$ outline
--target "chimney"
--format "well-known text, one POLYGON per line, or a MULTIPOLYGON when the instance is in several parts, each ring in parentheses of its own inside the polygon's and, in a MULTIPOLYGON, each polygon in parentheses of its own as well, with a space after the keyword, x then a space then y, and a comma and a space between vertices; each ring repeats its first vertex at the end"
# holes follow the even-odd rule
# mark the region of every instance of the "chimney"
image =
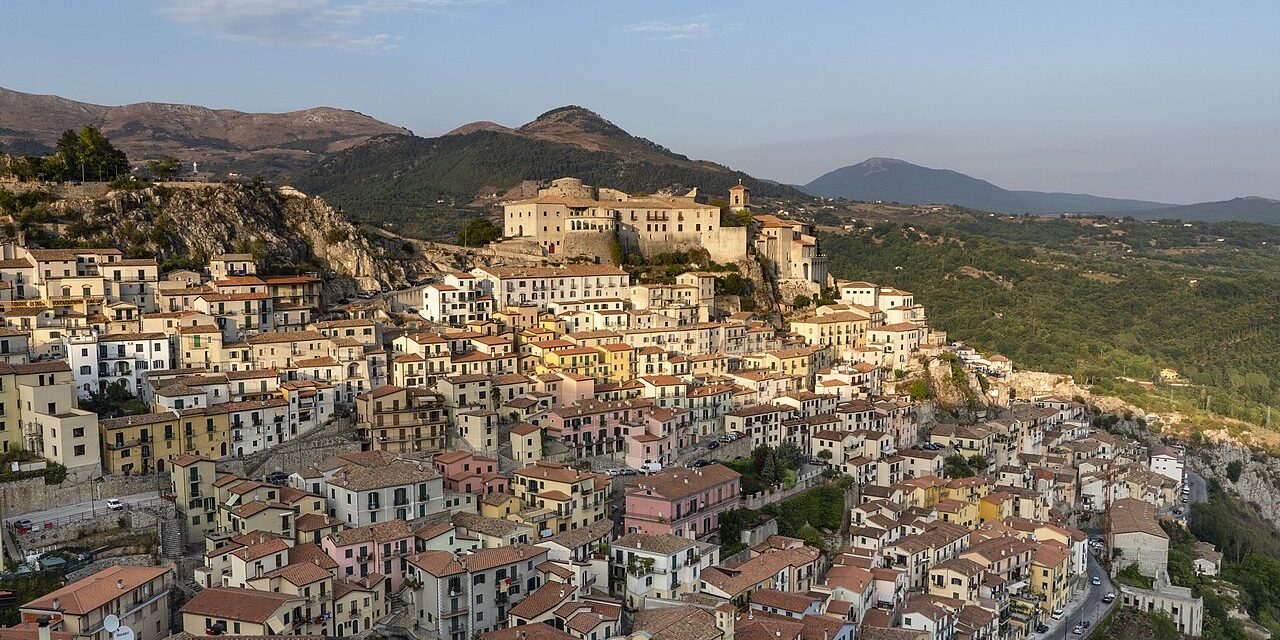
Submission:
POLYGON ((42 615, 37 619, 38 629, 38 640, 50 640, 51 635, 51 631, 50 627, 51 617, 47 615, 42 615))
POLYGON ((119 591, 124 589, 124 583, 122 579, 118 579, 116 583, 116 587, 119 591))

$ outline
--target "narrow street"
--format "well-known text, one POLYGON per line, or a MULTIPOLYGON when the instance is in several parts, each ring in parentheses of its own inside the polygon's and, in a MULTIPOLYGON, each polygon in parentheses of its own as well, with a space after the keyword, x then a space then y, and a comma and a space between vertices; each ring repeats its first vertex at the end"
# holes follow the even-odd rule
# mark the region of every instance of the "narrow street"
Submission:
POLYGON ((1115 603, 1103 604, 1102 597, 1109 592, 1115 593, 1116 589, 1107 572, 1098 562, 1091 551, 1087 556, 1087 568, 1086 575, 1081 577, 1084 582, 1084 589, 1075 593, 1068 601, 1063 617, 1058 620, 1049 619, 1044 623, 1050 628, 1047 632, 1037 636, 1043 638, 1069 638, 1076 637, 1071 630, 1078 624, 1088 620, 1089 626, 1080 637, 1086 635, 1108 612, 1115 603), (1094 576, 1101 578, 1101 585, 1091 585, 1090 579, 1094 576))

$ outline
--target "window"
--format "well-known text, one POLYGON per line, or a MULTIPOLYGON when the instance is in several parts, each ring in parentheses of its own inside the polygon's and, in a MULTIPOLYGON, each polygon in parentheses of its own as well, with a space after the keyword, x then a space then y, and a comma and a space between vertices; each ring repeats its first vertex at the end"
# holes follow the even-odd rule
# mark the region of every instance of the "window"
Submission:
MULTIPOLYGON (((85 455, 86 451, 85 445, 76 445, 74 448, 74 456, 81 456, 85 455)), ((127 449, 124 453, 128 453, 127 449)))

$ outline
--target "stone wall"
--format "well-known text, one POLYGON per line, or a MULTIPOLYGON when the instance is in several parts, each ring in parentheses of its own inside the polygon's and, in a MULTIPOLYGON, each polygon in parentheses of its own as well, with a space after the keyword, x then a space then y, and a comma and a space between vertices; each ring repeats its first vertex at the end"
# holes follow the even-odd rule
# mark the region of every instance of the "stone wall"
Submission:
POLYGON ((164 517, 176 517, 172 503, 164 503, 160 506, 135 508, 125 511, 112 511, 108 510, 67 523, 61 523, 49 528, 42 528, 26 533, 14 533, 14 538, 21 549, 27 553, 40 552, 69 544, 87 536, 100 533, 117 531, 122 534, 131 534, 151 531, 159 533, 159 522, 164 517))
POLYGON ((219 463, 218 471, 233 473, 252 478, 258 478, 273 471, 291 472, 317 463, 331 456, 360 451, 363 447, 348 421, 336 420, 298 438, 264 451, 219 463))
POLYGON ((129 476, 111 475, 101 476, 102 482, 95 483, 88 478, 73 478, 69 475, 67 480, 58 485, 46 485, 42 477, 12 482, 0 483, 0 498, 3 502, 5 517, 8 518, 98 499, 100 500, 168 489, 168 475, 153 475, 129 476))
MULTIPOLYGON (((121 556, 96 560, 83 568, 66 574, 67 583, 71 583, 94 574, 100 571, 113 566, 137 566, 144 567, 157 566, 156 558, 149 554, 132 554, 121 556)), ((161 562, 161 565, 172 567, 170 563, 161 562)))

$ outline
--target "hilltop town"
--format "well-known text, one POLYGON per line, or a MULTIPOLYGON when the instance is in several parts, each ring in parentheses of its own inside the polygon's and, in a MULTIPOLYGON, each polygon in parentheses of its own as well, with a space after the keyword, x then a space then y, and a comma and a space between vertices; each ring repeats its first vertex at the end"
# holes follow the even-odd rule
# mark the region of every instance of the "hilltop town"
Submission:
MULTIPOLYGON (((3 550, 13 578, 58 576, 30 599, 8 598, 19 614, 5 633, 24 640, 100 639, 108 623, 127 626, 138 640, 208 635, 513 640, 764 640, 1010 640, 1083 634, 1117 608, 1164 613, 1183 635, 1202 634, 1204 597, 1170 578, 1170 550, 1180 544, 1190 503, 1205 500, 1205 482, 1186 468, 1186 448, 1120 434, 1084 398, 1025 390, 1008 358, 951 340, 913 293, 830 270, 812 222, 754 208, 748 185, 731 186, 721 207, 692 191, 639 195, 563 177, 502 205, 501 238, 429 281, 342 298, 319 273, 278 273, 251 254, 229 252, 180 270, 109 247, 43 248, 11 241, 0 256, 0 485, 4 500, 3 550)), ((1196 575, 1216 575, 1223 554, 1204 542, 1194 548, 1196 575)))

